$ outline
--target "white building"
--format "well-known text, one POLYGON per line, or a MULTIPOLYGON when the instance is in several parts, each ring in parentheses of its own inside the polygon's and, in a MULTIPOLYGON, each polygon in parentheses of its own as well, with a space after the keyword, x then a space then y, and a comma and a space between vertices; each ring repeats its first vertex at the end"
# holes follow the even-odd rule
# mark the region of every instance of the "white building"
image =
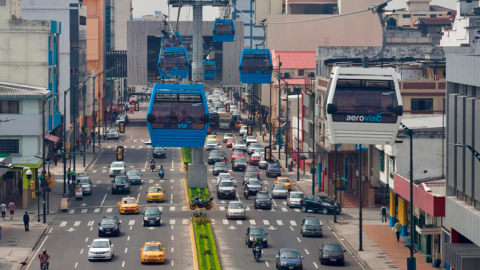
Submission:
POLYGON ((116 0, 115 3, 115 12, 114 10, 115 18, 115 23, 114 21, 115 29, 115 50, 122 50, 127 51, 127 21, 132 21, 132 10, 133 12, 132 4, 132 0, 116 0))

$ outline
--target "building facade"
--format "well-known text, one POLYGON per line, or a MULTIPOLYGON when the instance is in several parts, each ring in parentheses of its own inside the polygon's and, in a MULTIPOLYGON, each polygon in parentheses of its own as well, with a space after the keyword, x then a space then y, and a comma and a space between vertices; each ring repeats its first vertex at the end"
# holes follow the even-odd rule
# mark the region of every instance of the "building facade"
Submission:
POLYGON ((115 34, 114 38, 115 42, 115 50, 126 51, 127 49, 127 22, 132 20, 132 10, 133 12, 132 4, 132 0, 115 0, 115 10, 114 15, 115 19, 114 24, 115 34))
POLYGON ((447 62, 447 127, 446 134, 447 150, 446 199, 446 216, 442 228, 443 232, 442 239, 443 246, 442 255, 445 266, 451 269, 479 269, 480 249, 480 236, 478 228, 480 227, 480 162, 470 150, 480 151, 480 140, 478 136, 480 129, 480 76, 480 44, 478 43, 480 27, 480 6, 478 0, 457 2, 457 15, 452 29, 445 31, 441 42, 446 54, 447 62), (467 254, 467 250, 476 252, 467 254), (468 147, 461 147, 463 145, 468 145, 468 147), (456 144, 461 144, 459 148, 456 144))
POLYGON ((415 27, 416 20, 423 18, 439 18, 448 17, 452 15, 454 11, 450 9, 440 6, 435 5, 431 5, 431 0, 405 0, 407 7, 401 9, 397 9, 393 12, 387 12, 388 17, 394 19, 397 27, 415 27))

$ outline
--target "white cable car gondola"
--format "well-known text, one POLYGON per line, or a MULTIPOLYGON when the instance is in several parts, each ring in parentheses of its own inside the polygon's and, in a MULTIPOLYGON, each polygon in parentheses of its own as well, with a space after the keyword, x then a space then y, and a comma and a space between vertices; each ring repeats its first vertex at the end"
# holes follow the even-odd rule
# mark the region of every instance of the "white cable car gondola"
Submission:
POLYGON ((334 144, 346 143, 351 144, 372 144, 393 145, 398 132, 403 112, 402 100, 396 75, 395 70, 390 68, 372 68, 350 67, 341 67, 335 66, 332 71, 324 105, 329 141, 334 144))

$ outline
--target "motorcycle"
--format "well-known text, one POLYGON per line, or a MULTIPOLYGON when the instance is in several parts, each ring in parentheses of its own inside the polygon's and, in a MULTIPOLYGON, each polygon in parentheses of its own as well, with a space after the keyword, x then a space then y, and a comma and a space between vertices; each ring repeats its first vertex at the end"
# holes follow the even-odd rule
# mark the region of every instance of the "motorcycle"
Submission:
POLYGON ((200 201, 202 200, 194 201, 190 202, 190 208, 191 210, 195 210, 197 207, 200 208, 205 208, 206 210, 210 210, 211 208, 211 202, 212 202, 214 198, 212 197, 207 201, 200 201))
POLYGON ((244 195, 245 199, 247 199, 248 200, 250 196, 256 196, 257 192, 256 190, 251 190, 247 188, 245 189, 244 190, 244 195))
POLYGON ((261 256, 261 248, 258 246, 257 245, 254 249, 254 257, 257 263, 258 261, 259 263, 261 256))
POLYGON ((42 260, 41 258, 40 266, 41 268, 39 269, 43 270, 47 270, 47 260, 48 259, 44 258, 42 260))
POLYGON ((160 170, 159 172, 159 176, 163 181, 163 179, 165 175, 164 171, 162 170, 160 170))
POLYGON ((155 164, 151 163, 150 168, 153 173, 155 170, 155 164))

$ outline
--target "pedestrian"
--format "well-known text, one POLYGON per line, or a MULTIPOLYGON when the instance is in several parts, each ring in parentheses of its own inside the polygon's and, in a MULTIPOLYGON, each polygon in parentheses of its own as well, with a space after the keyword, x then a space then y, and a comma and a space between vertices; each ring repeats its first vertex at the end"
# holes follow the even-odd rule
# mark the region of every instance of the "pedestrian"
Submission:
POLYGON ((26 211, 23 217, 23 219, 25 230, 25 231, 29 231, 29 224, 30 218, 27 212, 26 211))
POLYGON ((290 157, 289 160, 290 165, 289 167, 289 171, 293 171, 294 163, 295 163, 295 159, 294 157, 290 157))
POLYGON ((5 202, 2 202, 2 204, 0 206, 2 219, 5 220, 6 212, 7 204, 6 206, 5 202))
POLYGON ((262 126, 263 131, 266 131, 266 125, 264 122, 262 126))
POLYGON ((396 234, 397 242, 399 242, 400 234, 402 228, 400 223, 398 219, 395 225, 394 224, 393 230, 394 230, 396 234))
POLYGON ((75 183, 76 181, 76 174, 75 170, 72 170, 71 175, 72 182, 75 183))
POLYGON ((9 220, 13 220, 13 218, 15 210, 15 202, 14 204, 13 199, 9 204, 8 206, 10 211, 10 215, 11 219, 9 220))
POLYGON ((382 223, 385 222, 387 222, 386 213, 387 213, 387 209, 385 205, 384 204, 381 208, 382 223))
POLYGON ((90 137, 93 138, 94 138, 95 134, 94 128, 93 130, 92 128, 90 137))
POLYGON ((18 188, 19 196, 22 196, 23 194, 23 181, 21 178, 18 182, 18 188))
POLYGON ((54 157, 54 165, 57 166, 58 158, 59 158, 58 154, 55 154, 54 157))
POLYGON ((85 135, 84 138, 84 144, 87 150, 89 147, 88 140, 88 136, 85 135))
POLYGON ((265 141, 265 138, 266 132, 264 129, 262 132, 262 140, 265 141))
POLYGON ((104 142, 106 139, 107 134, 105 129, 105 127, 103 130, 103 136, 104 142))

